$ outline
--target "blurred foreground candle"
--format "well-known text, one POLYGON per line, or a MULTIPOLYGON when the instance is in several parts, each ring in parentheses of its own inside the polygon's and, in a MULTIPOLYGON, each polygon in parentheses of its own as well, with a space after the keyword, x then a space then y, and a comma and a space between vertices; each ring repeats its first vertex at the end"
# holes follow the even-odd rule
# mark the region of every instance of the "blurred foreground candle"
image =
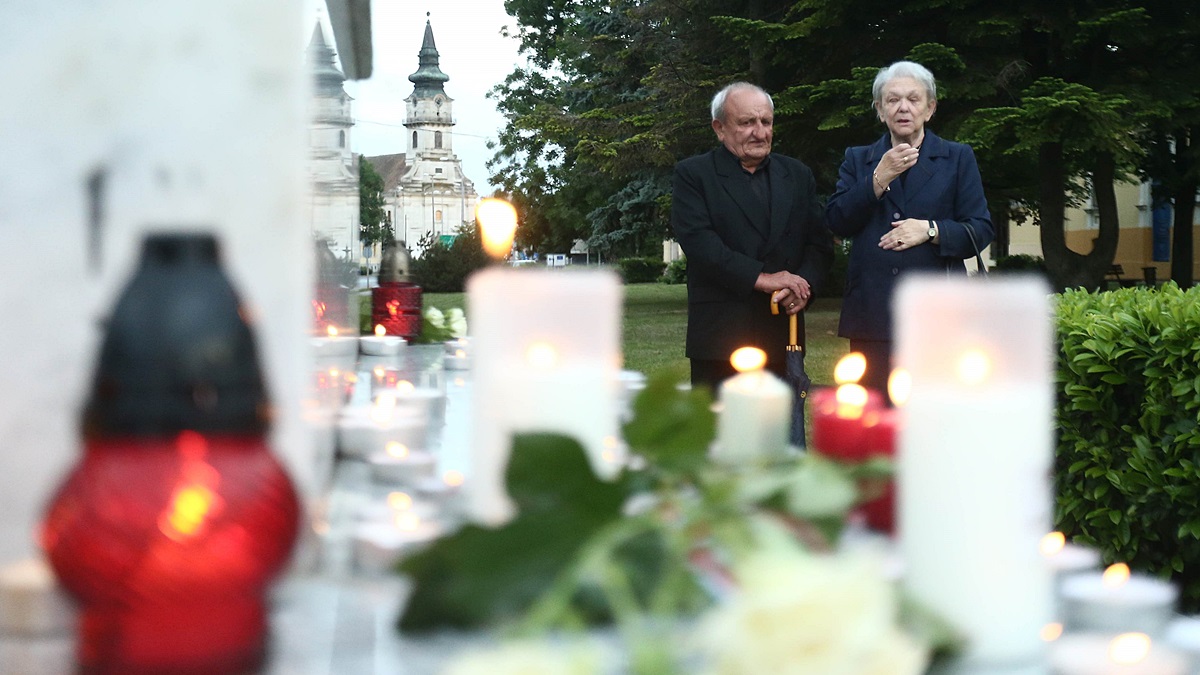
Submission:
MULTIPOLYGON (((620 349, 621 282, 610 270, 523 270, 493 265, 472 275, 467 283, 468 311, 472 326, 471 355, 473 369, 471 462, 464 491, 467 514, 475 522, 496 525, 512 517, 512 507, 503 481, 515 432, 557 432, 579 440, 598 476, 612 477, 624 463, 618 436, 620 349)), ((480 221, 485 247, 494 258, 508 255, 516 214, 504 216, 501 228, 508 236, 498 238, 486 218, 485 210, 511 208, 498 200, 484 200, 480 208, 480 221)))
POLYGON ((264 662, 267 643, 266 587, 287 561, 298 529, 299 507, 291 481, 265 443, 271 412, 259 366, 254 337, 235 293, 219 266, 216 239, 203 235, 156 235, 145 240, 140 268, 121 295, 109 321, 83 420, 84 457, 53 498, 42 523, 41 542, 61 583, 81 604, 78 658, 81 673, 254 673, 264 662))
POLYGON ((1169 647, 1156 643, 1144 633, 1131 632, 1119 634, 1091 633, 1065 634, 1051 645, 1050 660, 1053 675, 1183 675, 1188 672, 1188 661, 1185 655, 1169 647))
POLYGON ((1068 575, 1062 579, 1060 591, 1066 628, 1070 630, 1109 632, 1136 631, 1146 633, 1156 638, 1163 636, 1174 615, 1179 590, 1169 582, 1143 574, 1131 574, 1127 565, 1119 563, 1110 566, 1103 573, 1085 572, 1068 575))
POLYGON ((903 281, 896 297, 898 366, 907 372, 911 391, 902 407, 898 467, 900 547, 905 563, 904 587, 917 600, 962 632, 967 642, 957 665, 964 673, 990 668, 1022 668, 1044 663, 1046 646, 1039 632, 1054 619, 1051 572, 1038 549, 1042 536, 1051 529, 1052 412, 1053 408, 1051 315, 1045 283, 1032 278, 999 279, 987 282, 917 276, 903 281))
POLYGON ((722 382, 718 391, 720 407, 717 435, 712 451, 714 460, 731 465, 737 465, 749 462, 778 459, 787 455, 793 398, 792 389, 774 374, 764 369, 767 357, 761 349, 747 347, 736 350, 731 356, 731 362, 738 374, 722 382))

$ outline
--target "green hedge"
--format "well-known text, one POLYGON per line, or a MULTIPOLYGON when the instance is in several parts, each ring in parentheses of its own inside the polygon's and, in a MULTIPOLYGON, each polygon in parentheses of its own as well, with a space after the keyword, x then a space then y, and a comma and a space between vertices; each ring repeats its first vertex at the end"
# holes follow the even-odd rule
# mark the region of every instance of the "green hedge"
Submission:
POLYGON ((1069 290, 1057 298, 1057 335, 1060 347, 1057 371, 1057 521, 1063 532, 1101 550, 1107 562, 1124 561, 1136 568, 1173 578, 1181 585, 1184 610, 1200 610, 1200 330, 1200 286, 1184 292, 1172 283, 1159 288, 1129 288, 1101 293, 1069 290))
POLYGON ((647 257, 645 258, 625 258, 617 261, 617 269, 626 284, 656 282, 662 276, 667 264, 660 259, 647 257))

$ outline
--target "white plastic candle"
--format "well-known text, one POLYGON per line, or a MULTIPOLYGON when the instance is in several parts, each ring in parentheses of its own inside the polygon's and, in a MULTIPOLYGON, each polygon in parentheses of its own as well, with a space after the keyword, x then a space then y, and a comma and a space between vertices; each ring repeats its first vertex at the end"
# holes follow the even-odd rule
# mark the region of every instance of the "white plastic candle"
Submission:
POLYGON ((738 373, 721 383, 718 392, 720 407, 716 440, 712 449, 713 458, 719 462, 732 465, 781 458, 787 453, 793 400, 793 393, 786 383, 764 368, 766 359, 761 349, 743 348, 735 351, 730 360, 738 373))
POLYGON ((381 325, 376 325, 373 335, 366 335, 359 338, 360 351, 364 354, 375 356, 387 356, 396 355, 407 344, 405 338, 394 335, 388 335, 385 328, 381 325))
POLYGON ((900 549, 905 563, 905 590, 963 634, 967 642, 959 661, 961 669, 1044 664, 1045 644, 1040 633, 1054 615, 1052 573, 1039 550, 1040 540, 1051 528, 1052 415, 1053 411, 1051 315, 1046 284, 1033 278, 992 279, 989 283, 940 277, 912 277, 902 282, 895 301, 897 366, 905 370, 911 387, 903 407, 898 464, 898 505, 900 549))
POLYGON ((471 459, 465 490, 467 516, 478 523, 499 524, 513 515, 504 482, 513 433, 538 431, 559 432, 576 438, 586 450, 593 469, 601 476, 613 476, 624 462, 618 427, 619 403, 621 283, 618 277, 608 270, 523 270, 495 267, 479 271, 468 280, 468 313, 472 319, 471 357, 473 370, 471 459))

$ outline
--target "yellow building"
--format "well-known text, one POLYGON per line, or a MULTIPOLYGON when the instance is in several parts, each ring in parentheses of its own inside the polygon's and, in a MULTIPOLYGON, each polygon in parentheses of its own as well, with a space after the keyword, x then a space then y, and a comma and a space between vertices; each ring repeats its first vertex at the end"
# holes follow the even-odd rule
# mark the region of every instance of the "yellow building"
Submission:
MULTIPOLYGON (((1114 264, 1122 266, 1123 278, 1128 280, 1148 278, 1147 268, 1152 268, 1154 277, 1160 282, 1170 278, 1171 214, 1167 212, 1167 228, 1159 227, 1158 256, 1156 256, 1154 219, 1149 183, 1117 183, 1116 188, 1119 220, 1121 227, 1114 264)), ((1083 254, 1089 252, 1098 233, 1098 220, 1096 210, 1090 200, 1083 208, 1068 208, 1065 214, 1067 244, 1071 250, 1083 254)), ((1040 229, 1029 221, 1020 225, 1010 224, 1010 255, 1023 254, 1041 257, 1040 229)), ((1193 220, 1194 235, 1193 276, 1200 279, 1200 230, 1195 224, 1200 220, 1200 208, 1193 220)), ((984 257, 992 261, 986 252, 984 257)))

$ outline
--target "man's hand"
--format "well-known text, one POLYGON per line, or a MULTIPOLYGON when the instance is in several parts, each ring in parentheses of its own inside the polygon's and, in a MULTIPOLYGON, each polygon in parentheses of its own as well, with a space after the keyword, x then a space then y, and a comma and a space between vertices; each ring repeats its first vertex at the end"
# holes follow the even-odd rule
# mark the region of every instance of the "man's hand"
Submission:
POLYGON ((811 297, 811 288, 806 279, 786 271, 770 273, 760 273, 755 283, 755 290, 771 294, 772 301, 778 303, 787 314, 796 314, 805 308, 811 297))

